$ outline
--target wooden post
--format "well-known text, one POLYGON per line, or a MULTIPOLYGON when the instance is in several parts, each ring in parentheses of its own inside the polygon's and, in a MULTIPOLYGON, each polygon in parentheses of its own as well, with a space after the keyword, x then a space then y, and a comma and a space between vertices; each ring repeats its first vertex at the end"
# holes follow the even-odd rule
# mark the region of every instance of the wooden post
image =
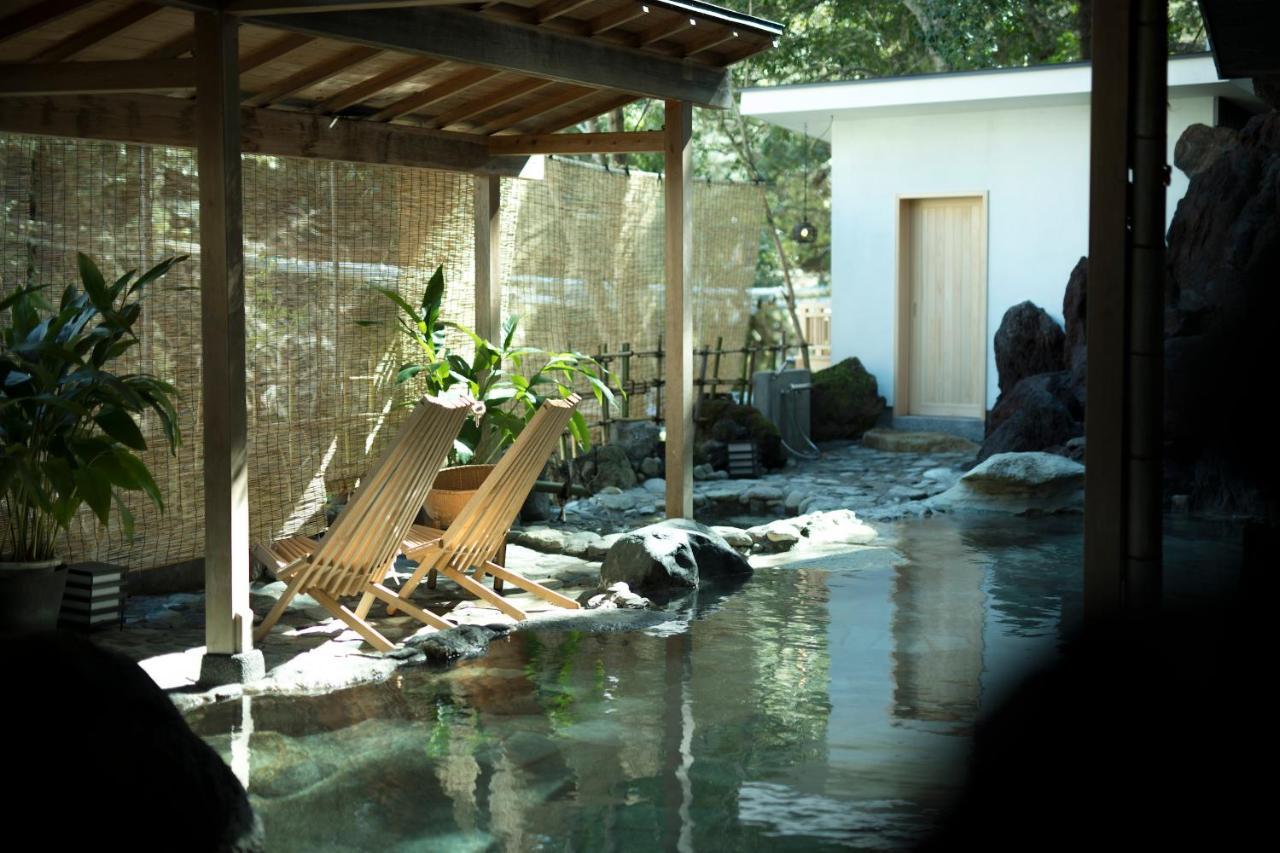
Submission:
POLYGON ((723 349, 723 336, 718 336, 716 343, 715 356, 713 364, 711 390, 711 396, 714 398, 718 392, 719 382, 719 374, 723 349))
MULTIPOLYGON (((609 432, 609 428, 611 417, 610 407, 608 401, 604 400, 601 404, 601 426, 602 432, 601 445, 608 444, 610 439, 609 432)), ((602 342, 599 346, 598 353, 596 360, 602 370, 608 371, 607 365, 609 361, 608 355, 609 351, 607 343, 602 342)))
POLYGON ((1084 607, 1086 619, 1094 622, 1112 618, 1120 613, 1127 530, 1126 518, 1125 389, 1125 362, 1127 315, 1126 297, 1129 185, 1128 143, 1132 79, 1130 59, 1132 0, 1094 3, 1091 118, 1089 254, 1087 320, 1089 337, 1088 406, 1086 412, 1086 490, 1084 544, 1084 607))
MULTIPOLYGON (((220 12, 195 13, 195 53, 198 58, 197 94, 202 332, 202 379, 204 443, 206 643, 209 656, 236 656, 251 650, 252 613, 249 604, 249 562, 246 435, 247 429, 243 237, 237 18, 220 12)), ((202 665, 202 681, 211 667, 202 665)))
POLYGON ((622 418, 629 418, 631 413, 630 406, 630 376, 631 346, 630 342, 624 342, 621 346, 619 385, 624 394, 620 402, 622 418))
POLYGON ((500 250, 501 236, 500 177, 493 175, 475 175, 474 180, 474 241, 475 331, 482 338, 493 343, 499 343, 502 332, 501 303, 501 261, 500 250))
POLYGON ((691 138, 692 106, 685 102, 667 100, 665 110, 665 264, 666 278, 665 303, 667 352, 665 357, 667 396, 666 437, 666 511, 669 518, 693 518, 692 460, 693 456, 692 345, 692 252, 691 205, 692 151, 691 138))

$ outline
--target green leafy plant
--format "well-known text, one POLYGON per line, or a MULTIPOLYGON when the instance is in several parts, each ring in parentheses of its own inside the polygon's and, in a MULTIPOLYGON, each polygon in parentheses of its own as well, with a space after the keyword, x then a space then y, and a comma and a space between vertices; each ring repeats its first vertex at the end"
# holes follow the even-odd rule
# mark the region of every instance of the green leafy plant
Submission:
MULTIPOLYGON (((614 404, 614 394, 608 385, 608 371, 591 357, 577 352, 547 352, 537 348, 514 345, 520 318, 515 314, 504 319, 500 343, 487 341, 465 325, 443 320, 441 314, 445 290, 443 267, 439 267, 430 279, 420 304, 415 306, 392 288, 377 289, 398 307, 396 318, 400 330, 412 343, 418 359, 402 365, 396 375, 397 385, 414 380, 423 384, 426 392, 435 396, 461 387, 484 405, 485 411, 478 419, 471 415, 455 443, 452 462, 483 464, 494 462, 518 435, 546 397, 569 397, 576 379, 585 380, 602 407, 614 404), (456 329, 472 340, 475 350, 472 358, 448 345, 448 329, 456 329)), ((575 442, 584 449, 590 449, 589 429, 581 412, 575 412, 568 426, 575 442)), ((364 325, 377 325, 379 321, 359 321, 364 325)))
POLYGON ((77 254, 81 286, 67 285, 56 307, 44 297, 48 285, 23 288, 0 301, 0 311, 9 310, 8 323, 0 327, 0 506, 7 520, 7 536, 0 553, 17 562, 52 559, 58 532, 66 530, 82 505, 87 505, 101 525, 108 525, 113 503, 126 533, 133 534, 134 520, 119 491, 141 491, 163 510, 161 493, 139 453, 148 448, 137 418, 148 409, 156 414, 171 452, 180 444, 180 432, 172 398, 177 395, 173 386, 148 373, 113 373, 110 364, 140 342, 134 328, 141 315, 144 290, 187 256, 168 258, 140 275, 133 269, 109 284, 89 256, 77 254))

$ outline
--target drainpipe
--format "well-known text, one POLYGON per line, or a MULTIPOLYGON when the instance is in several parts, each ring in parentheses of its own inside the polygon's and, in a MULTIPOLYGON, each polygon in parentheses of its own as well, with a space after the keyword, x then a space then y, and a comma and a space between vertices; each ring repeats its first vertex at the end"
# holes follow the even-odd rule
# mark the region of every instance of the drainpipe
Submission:
POLYGON ((1136 0, 1131 138, 1133 184, 1126 366, 1127 382, 1128 529, 1123 597, 1125 611, 1143 611, 1158 607, 1162 588, 1162 495, 1163 329, 1165 279, 1165 235, 1167 167, 1167 0, 1136 0))

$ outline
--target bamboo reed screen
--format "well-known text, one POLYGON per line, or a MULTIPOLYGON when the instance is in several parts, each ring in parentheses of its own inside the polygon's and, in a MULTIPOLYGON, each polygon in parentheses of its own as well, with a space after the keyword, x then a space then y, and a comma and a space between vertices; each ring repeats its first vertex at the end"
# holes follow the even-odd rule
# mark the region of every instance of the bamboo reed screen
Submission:
MULTIPOLYGON (((246 155, 244 185, 251 531, 255 540, 319 530, 327 497, 351 487, 398 422, 413 390, 394 386, 394 374, 408 353, 390 325, 392 307, 374 288, 392 286, 416 302, 437 264, 446 267, 448 318, 472 324, 472 191, 469 176, 449 172, 246 155), (381 328, 357 325, 367 319, 388 320, 381 328)), ((149 293, 130 369, 153 372, 178 386, 184 445, 168 456, 154 423, 144 425, 153 448, 146 456, 167 503, 163 515, 143 500, 130 499, 138 530, 131 541, 114 527, 99 531, 84 513, 73 525, 67 550, 69 560, 100 559, 142 568, 180 562, 203 553, 198 212, 194 152, 178 149, 0 135, 0 199, 5 223, 0 245, 0 294, 30 282, 73 282, 77 249, 93 256, 109 277, 179 253, 192 255, 149 293)), ((658 176, 609 172, 569 161, 551 160, 542 181, 503 180, 503 314, 520 314, 522 342, 548 349, 576 349, 590 353, 629 341, 635 350, 654 349, 663 330, 663 206, 658 176)), ((739 345, 745 338, 762 223, 760 187, 699 183, 694 191, 695 341, 739 345)), ((657 362, 637 359, 633 379, 648 379, 657 362)), ((632 402, 632 414, 654 413, 652 395, 632 402)))

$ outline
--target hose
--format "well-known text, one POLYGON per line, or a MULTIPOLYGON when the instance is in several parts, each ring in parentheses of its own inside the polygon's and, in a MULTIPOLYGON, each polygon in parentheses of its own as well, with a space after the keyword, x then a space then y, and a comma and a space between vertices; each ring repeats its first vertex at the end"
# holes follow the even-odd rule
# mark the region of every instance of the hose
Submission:
MULTIPOLYGON (((788 406, 794 432, 799 435, 808 446, 807 450, 801 451, 790 446, 785 439, 781 437, 781 442, 785 450, 794 456, 807 461, 814 461, 820 458, 822 453, 806 432, 801 429, 798 420, 795 406, 788 406)), ((812 383, 803 383, 792 385, 780 392, 785 401, 785 396, 797 391, 812 390, 812 383)))

